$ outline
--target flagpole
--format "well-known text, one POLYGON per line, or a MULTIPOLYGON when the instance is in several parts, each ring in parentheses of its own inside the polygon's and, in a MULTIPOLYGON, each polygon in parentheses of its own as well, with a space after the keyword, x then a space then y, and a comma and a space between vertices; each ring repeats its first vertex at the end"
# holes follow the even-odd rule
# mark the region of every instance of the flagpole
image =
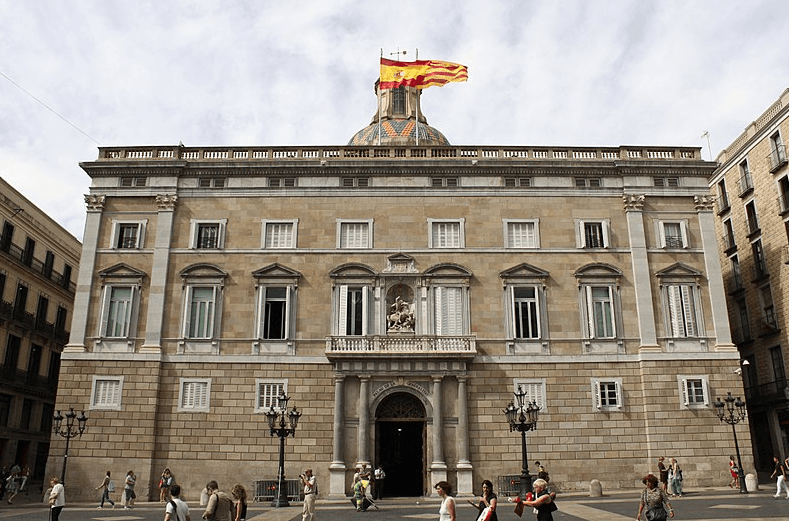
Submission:
MULTIPOLYGON (((380 90, 381 92, 380 84, 381 80, 380 73, 380 59, 379 62, 379 79, 377 88, 378 112, 378 145, 381 146, 381 95, 380 90)), ((381 47, 381 58, 383 58, 383 50, 381 47)))
MULTIPOLYGON (((419 137, 418 133, 419 121, 418 122, 419 115, 420 97, 421 91, 418 87, 416 90, 416 116, 415 120, 416 126, 415 124, 416 145, 414 145, 418 147, 419 137)), ((418 62, 418 48, 416 48, 416 53, 415 58, 418 62)))

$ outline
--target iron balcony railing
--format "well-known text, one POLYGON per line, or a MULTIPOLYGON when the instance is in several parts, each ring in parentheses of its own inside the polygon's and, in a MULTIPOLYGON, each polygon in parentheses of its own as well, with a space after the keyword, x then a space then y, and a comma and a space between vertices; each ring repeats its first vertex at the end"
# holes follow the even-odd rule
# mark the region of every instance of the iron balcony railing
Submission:
POLYGON ((29 270, 41 275, 50 280, 70 293, 74 294, 76 290, 76 282, 65 279, 63 274, 53 270, 52 266, 37 259, 33 258, 29 251, 24 249, 13 243, 5 237, 0 234, 0 254, 10 259, 29 270))
POLYGON ((770 173, 774 172, 779 169, 787 163, 787 157, 785 147, 785 145, 781 144, 772 149, 770 154, 768 158, 770 165, 770 173))

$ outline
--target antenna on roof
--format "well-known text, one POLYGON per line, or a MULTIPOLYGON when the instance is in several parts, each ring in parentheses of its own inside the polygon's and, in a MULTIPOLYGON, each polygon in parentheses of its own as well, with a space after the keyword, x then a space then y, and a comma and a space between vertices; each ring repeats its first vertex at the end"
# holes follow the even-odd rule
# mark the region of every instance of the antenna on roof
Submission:
POLYGON ((705 130, 701 136, 701 138, 706 138, 708 143, 708 150, 710 155, 710 159, 711 161, 713 160, 711 152, 711 149, 709 135, 710 135, 708 131, 705 130))

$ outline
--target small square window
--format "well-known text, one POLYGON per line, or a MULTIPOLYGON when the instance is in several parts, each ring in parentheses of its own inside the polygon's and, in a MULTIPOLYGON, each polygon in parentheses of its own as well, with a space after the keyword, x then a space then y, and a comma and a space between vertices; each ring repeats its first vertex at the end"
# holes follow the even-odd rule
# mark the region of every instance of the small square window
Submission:
POLYGON ((263 248, 268 249, 290 249, 296 247, 297 225, 299 220, 279 221, 272 221, 264 219, 262 222, 264 235, 263 240, 263 248))
POLYGON ((613 379, 609 380, 593 380, 592 385, 595 408, 601 411, 608 411, 621 409, 623 404, 621 389, 621 379, 613 379))
POLYGON ((461 248, 465 247, 464 236, 464 219, 449 221, 429 219, 429 248, 461 248))
POLYGON ((339 228, 338 247, 342 249, 363 249, 370 248, 372 244, 372 221, 346 221, 338 220, 338 224, 339 228))
POLYGON ((255 411, 264 413, 268 411, 272 408, 279 411, 279 397, 287 392, 287 380, 272 380, 256 379, 256 396, 255 411))
POLYGON ((147 224, 147 220, 133 222, 113 221, 111 241, 111 247, 115 249, 139 249, 143 247, 143 241, 145 229, 147 224))
POLYGON ((539 228, 537 219, 530 220, 504 220, 505 226, 505 245, 509 248, 539 248, 539 228))
POLYGON ((514 381, 513 392, 517 392, 519 387, 525 394, 524 401, 528 403, 534 402, 540 409, 540 413, 543 414, 547 413, 546 388, 546 383, 545 379, 520 379, 514 381))
POLYGON ((91 409, 117 410, 121 410, 122 387, 124 378, 121 376, 115 377, 93 376, 92 382, 91 403, 91 409))
POLYGON ((180 381, 179 391, 178 412, 208 412, 210 408, 210 395, 211 379, 190 379, 182 378, 180 381))
POLYGON ((681 405, 682 408, 701 408, 708 407, 710 403, 707 376, 697 376, 677 375, 680 393, 681 405))
POLYGON ((219 249, 224 248, 224 238, 227 220, 225 219, 214 221, 204 221, 192 220, 191 227, 190 248, 195 249, 219 249))

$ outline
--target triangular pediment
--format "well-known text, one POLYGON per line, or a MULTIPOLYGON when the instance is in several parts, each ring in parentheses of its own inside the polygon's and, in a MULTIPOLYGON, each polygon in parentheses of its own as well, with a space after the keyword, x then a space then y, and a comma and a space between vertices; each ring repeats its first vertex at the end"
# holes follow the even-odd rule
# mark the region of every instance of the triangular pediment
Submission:
POLYGON ((499 275, 502 279, 525 278, 532 278, 543 279, 549 277, 549 272, 527 263, 523 263, 503 271, 499 275))
POLYGON ((685 264, 678 262, 661 270, 656 273, 656 277, 698 277, 703 276, 701 272, 685 264))
POLYGON ((125 263, 119 263, 115 265, 98 272, 98 275, 103 278, 111 277, 116 278, 135 278, 139 279, 145 277, 147 274, 125 263))
POLYGON ((297 271, 277 263, 274 263, 252 272, 252 276, 256 278, 300 278, 301 274, 297 271))

